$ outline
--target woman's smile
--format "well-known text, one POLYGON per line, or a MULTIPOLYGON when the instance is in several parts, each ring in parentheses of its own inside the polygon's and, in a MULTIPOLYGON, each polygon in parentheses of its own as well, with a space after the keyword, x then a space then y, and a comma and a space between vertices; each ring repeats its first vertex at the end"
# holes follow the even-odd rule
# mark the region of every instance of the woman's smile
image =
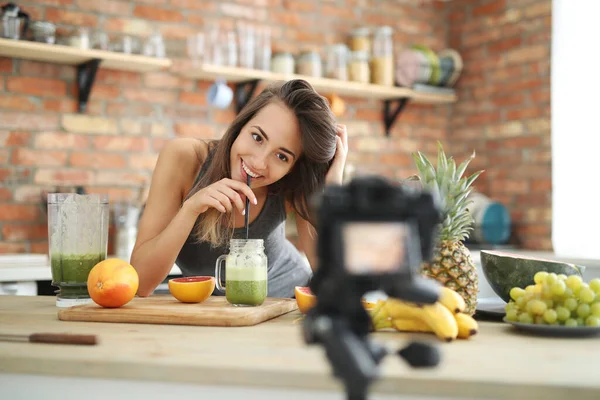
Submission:
POLYGON ((247 177, 250 176, 252 180, 257 180, 263 177, 263 176, 259 174, 256 170, 251 167, 242 159, 241 160, 241 175, 243 180, 246 181, 247 177))

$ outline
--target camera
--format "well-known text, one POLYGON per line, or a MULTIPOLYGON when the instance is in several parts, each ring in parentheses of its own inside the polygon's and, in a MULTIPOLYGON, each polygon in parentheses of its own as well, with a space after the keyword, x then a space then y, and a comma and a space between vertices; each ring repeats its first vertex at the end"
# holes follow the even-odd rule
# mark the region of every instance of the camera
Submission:
MULTIPOLYGON (((356 177, 346 185, 330 185, 311 199, 310 207, 316 217, 318 266, 308 286, 317 297, 316 305, 307 313, 303 327, 305 343, 322 344, 333 367, 334 374, 344 380, 350 399, 365 399, 367 387, 377 374, 377 365, 388 351, 367 339, 371 329, 370 318, 362 303, 363 296, 368 292, 381 291, 392 297, 423 304, 434 304, 438 299, 438 284, 422 277, 419 272, 422 261, 430 261, 442 215, 436 199, 431 193, 397 184, 379 176, 356 177)), ((416 344, 399 354, 414 366, 424 366, 437 363, 438 357, 430 346, 416 344)))

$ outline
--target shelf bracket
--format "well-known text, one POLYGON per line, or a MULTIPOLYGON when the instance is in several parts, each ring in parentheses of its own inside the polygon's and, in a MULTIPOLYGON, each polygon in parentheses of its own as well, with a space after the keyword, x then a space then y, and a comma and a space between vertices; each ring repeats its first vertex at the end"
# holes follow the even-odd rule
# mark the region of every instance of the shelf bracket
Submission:
POLYGON ((385 127, 385 133, 387 137, 390 137, 391 129, 400 113, 401 113, 408 101, 408 97, 392 100, 384 100, 383 118, 385 127), (392 111, 392 105, 394 105, 394 109, 392 111))
POLYGON ((95 79, 97 71, 101 61, 100 59, 93 59, 77 66, 78 101, 78 112, 85 112, 87 108, 87 104, 95 79))
POLYGON ((238 82, 235 86, 235 98, 236 114, 239 114, 241 110, 245 107, 252 97, 255 91, 260 80, 259 79, 255 79, 242 82, 238 82))

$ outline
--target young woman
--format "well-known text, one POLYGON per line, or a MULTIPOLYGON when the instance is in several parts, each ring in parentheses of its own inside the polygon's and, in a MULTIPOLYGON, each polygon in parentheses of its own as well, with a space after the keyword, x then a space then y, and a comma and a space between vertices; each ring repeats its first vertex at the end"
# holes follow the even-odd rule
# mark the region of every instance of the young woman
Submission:
POLYGON ((208 142, 189 138, 178 138, 169 142, 159 155, 145 208, 138 227, 138 235, 130 261, 137 271, 140 279, 138 295, 147 297, 163 281, 176 262, 185 276, 200 275, 214 275, 216 257, 227 252, 230 238, 243 238, 245 233, 245 198, 249 197, 249 238, 263 238, 268 262, 268 297, 293 297, 295 286, 306 286, 316 265, 315 254, 316 233, 309 214, 308 205, 311 195, 329 183, 341 184, 348 146, 345 126, 337 124, 326 100, 303 79, 274 83, 246 105, 220 139, 208 142), (299 243, 309 261, 310 267, 300 252, 285 237, 284 223, 288 209, 295 210, 299 243), (251 176, 251 186, 247 186, 247 176, 251 176))

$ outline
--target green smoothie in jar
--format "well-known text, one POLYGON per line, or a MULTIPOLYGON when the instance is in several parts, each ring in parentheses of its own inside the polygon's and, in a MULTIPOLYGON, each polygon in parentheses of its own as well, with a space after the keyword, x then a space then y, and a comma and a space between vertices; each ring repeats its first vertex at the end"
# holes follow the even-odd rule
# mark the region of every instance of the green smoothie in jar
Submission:
POLYGON ((267 296, 267 277, 266 268, 235 266, 228 266, 226 268, 227 279, 226 277, 226 298, 231 304, 238 305, 247 305, 252 306, 261 305, 267 296))
POLYGON ((228 303, 234 306, 259 306, 263 304, 268 294, 268 262, 267 257, 264 251, 264 243, 262 239, 232 239, 230 242, 230 253, 219 256, 216 261, 215 268, 215 285, 217 290, 225 294, 228 303), (222 262, 225 262, 226 285, 221 284, 221 276, 222 262))

